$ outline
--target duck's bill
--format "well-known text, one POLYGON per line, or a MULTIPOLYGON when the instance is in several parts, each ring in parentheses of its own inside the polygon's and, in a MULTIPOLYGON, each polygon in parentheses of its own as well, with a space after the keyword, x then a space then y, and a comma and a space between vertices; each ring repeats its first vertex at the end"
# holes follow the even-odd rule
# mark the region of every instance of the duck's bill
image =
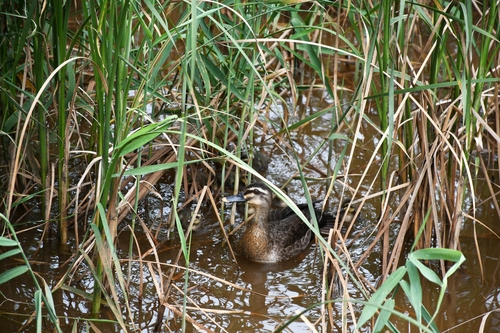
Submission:
POLYGON ((222 200, 224 202, 230 203, 239 202, 244 202, 246 201, 242 193, 239 194, 231 196, 223 197, 222 200))

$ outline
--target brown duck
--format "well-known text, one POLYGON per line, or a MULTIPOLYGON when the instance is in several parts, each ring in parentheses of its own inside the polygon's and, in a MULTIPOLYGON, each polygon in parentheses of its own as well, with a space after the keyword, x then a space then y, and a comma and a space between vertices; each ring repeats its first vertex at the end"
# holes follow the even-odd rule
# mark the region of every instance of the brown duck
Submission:
MULTIPOLYGON (((302 252, 308 247, 313 235, 308 226, 289 207, 271 211, 272 201, 272 191, 263 183, 257 182, 249 185, 242 193, 232 196, 224 197, 222 201, 231 203, 238 202, 247 202, 255 208, 255 216, 253 220, 249 221, 243 234, 239 240, 235 243, 235 249, 238 254, 252 261, 261 262, 273 263, 287 260, 296 256, 302 252)), ((328 220, 335 219, 332 215, 322 212, 318 204, 319 202, 314 203, 316 218, 320 228, 327 224, 328 220)), ((297 206, 310 221, 311 217, 307 204, 302 204, 297 206)))

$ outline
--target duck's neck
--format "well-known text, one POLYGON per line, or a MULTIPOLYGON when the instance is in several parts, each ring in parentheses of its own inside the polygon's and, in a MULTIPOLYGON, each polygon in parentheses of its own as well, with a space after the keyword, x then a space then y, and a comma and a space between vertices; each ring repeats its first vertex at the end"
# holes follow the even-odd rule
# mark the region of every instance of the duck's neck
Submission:
POLYGON ((250 229, 257 228, 262 229, 267 231, 269 226, 268 223, 269 211, 270 207, 266 206, 256 206, 254 207, 255 211, 255 214, 254 219, 251 220, 248 225, 247 228, 252 228, 250 229))

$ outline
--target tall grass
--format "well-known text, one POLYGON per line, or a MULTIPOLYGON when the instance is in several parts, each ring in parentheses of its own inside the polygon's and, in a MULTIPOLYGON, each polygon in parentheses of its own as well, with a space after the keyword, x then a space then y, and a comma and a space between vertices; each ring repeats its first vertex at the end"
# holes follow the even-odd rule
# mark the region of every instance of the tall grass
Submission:
MULTIPOLYGON (((0 52, 3 153, 8 183, 4 216, 13 222, 15 206, 42 203, 43 221, 51 230, 50 219, 58 219, 59 242, 74 242, 79 249, 69 270, 51 293, 67 283, 66 277, 83 265, 93 273, 92 313, 97 316, 104 298, 121 329, 136 325, 128 290, 131 268, 126 275, 114 246, 120 222, 131 220, 128 258, 143 263, 134 235, 135 223, 145 225, 137 213, 142 201, 166 173, 175 169, 173 195, 169 203, 182 246, 177 260, 164 276, 161 262, 149 266, 158 295, 158 331, 162 327, 170 293, 174 272, 183 268, 185 298, 179 315, 184 332, 190 319, 187 304, 190 243, 176 214, 182 196, 208 200, 216 211, 217 172, 220 168, 223 179, 235 170, 235 185, 220 184, 227 193, 241 190, 240 179, 263 178, 252 167, 252 160, 242 161, 242 150, 253 151, 255 138, 262 128, 284 145, 293 146, 295 133, 323 117, 330 116, 330 133, 312 155, 305 158, 291 148, 289 152, 299 178, 305 190, 305 197, 310 204, 308 167, 321 150, 328 149, 330 157, 321 180, 330 196, 339 189, 365 201, 377 202, 380 213, 371 243, 357 263, 341 259, 336 252, 349 252, 341 245, 342 235, 333 232, 328 240, 319 237, 327 261, 332 261, 344 283, 346 309, 341 322, 363 325, 381 308, 374 330, 392 326, 389 319, 394 310, 394 290, 401 287, 416 311, 414 318, 404 317, 424 331, 438 331, 433 321, 439 309, 420 308, 418 273, 442 287, 441 302, 448 277, 461 263, 459 236, 464 222, 475 221, 477 174, 490 168, 484 157, 485 145, 490 157, 498 156, 499 138, 496 130, 498 113, 496 66, 500 42, 497 3, 480 5, 476 2, 463 3, 367 1, 329 2, 207 2, 99 1, 81 2, 81 8, 71 8, 69 3, 55 0, 47 3, 39 2, 3 4, 2 24, 5 28, 0 52), (380 243, 381 274, 387 282, 377 288, 359 278, 357 270, 380 243), (333 103, 325 109, 303 116, 299 111, 299 99, 319 90, 333 103), (353 283, 369 302, 358 319, 346 284, 353 283), (441 279, 420 262, 430 252, 428 259, 456 262, 450 269, 441 264, 441 279), (371 152, 368 166, 359 177, 352 162, 360 148, 371 152), (40 150, 33 164, 27 151, 34 142, 35 137, 40 150), (361 141, 363 126, 370 126, 378 136, 361 141), (277 104, 284 108, 278 122, 268 115, 277 104), (413 245, 404 269, 400 264, 409 239, 413 245), (352 74, 345 80, 338 68, 346 63, 352 66, 352 74), (57 191, 57 211, 49 204, 57 191), (347 162, 331 163, 335 153, 347 162), (82 23, 76 28, 68 26, 69 21, 82 23), (356 184, 352 189, 339 176, 356 184), (51 168, 57 164, 57 181, 51 168), (199 170, 203 169, 206 177, 201 181, 199 170), (72 218, 74 230, 66 223, 72 218), (37 21, 28 20, 36 12, 37 21), (390 230, 399 230, 394 238, 390 230)), ((323 310, 330 313, 321 323, 324 330, 334 321, 325 282, 323 310)), ((14 227, 3 233, 2 246, 17 246, 14 227)), ((495 193, 490 185, 490 198, 500 215, 495 193)), ((153 253, 156 243, 152 232, 147 232, 153 253)), ((58 324, 54 310, 49 307, 51 322, 58 324)), ((314 221, 309 226, 320 236, 314 221)))

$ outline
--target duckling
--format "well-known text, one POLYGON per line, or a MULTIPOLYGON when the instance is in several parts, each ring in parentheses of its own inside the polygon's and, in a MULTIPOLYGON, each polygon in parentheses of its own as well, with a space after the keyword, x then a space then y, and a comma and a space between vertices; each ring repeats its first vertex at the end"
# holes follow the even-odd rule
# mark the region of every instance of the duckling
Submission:
MULTIPOLYGON (((253 169, 260 173, 265 173, 268 169, 270 158, 266 153, 260 150, 255 147, 250 151, 248 146, 243 144, 241 147, 241 151, 240 155, 241 159, 248 163, 252 165, 253 169)), ((235 144, 231 141, 226 148, 229 152, 235 153, 237 149, 235 144)))
MULTIPOLYGON (((232 203, 237 202, 247 202, 255 208, 255 216, 253 220, 249 221, 245 231, 240 239, 236 242, 235 247, 236 252, 241 255, 252 261, 272 263, 288 260, 304 251, 308 247, 313 235, 308 227, 289 207, 281 209, 279 213, 271 213, 272 197, 272 191, 263 183, 257 182, 251 184, 240 194, 223 198, 224 202, 232 203)), ((318 222, 320 227, 326 224, 325 214, 320 211, 315 211, 318 222)), ((307 218, 312 218, 306 204, 303 209, 299 207, 307 218)))
POLYGON ((356 210, 356 206, 351 205, 352 198, 348 198, 343 200, 339 210, 337 210, 337 214, 340 214, 339 219, 341 221, 343 220, 344 222, 349 223, 353 222, 356 210))
MULTIPOLYGON (((199 214, 194 215, 194 212, 189 209, 185 208, 178 211, 177 214, 184 230, 188 230, 190 223, 191 225, 191 220, 193 220, 191 230, 194 231, 198 230, 201 226, 200 221, 201 223, 201 215, 199 214)), ((173 228, 173 224, 172 222, 172 226, 173 228)))
POLYGON ((223 184, 224 189, 233 188, 234 188, 236 181, 238 181, 239 186, 243 187, 247 184, 245 184, 245 179, 241 176, 237 178, 235 173, 234 168, 226 168, 224 178, 223 177, 222 171, 222 167, 216 169, 216 179, 221 188, 223 184))
POLYGON ((342 223, 341 228, 342 233, 346 232, 349 226, 354 220, 355 213, 357 208, 351 204, 352 198, 348 198, 343 200, 341 204, 337 209, 335 213, 333 218, 328 220, 327 222, 321 230, 321 233, 326 237, 329 233, 330 229, 334 228, 335 218, 339 214, 338 219, 339 223, 342 223))
POLYGON ((251 159, 252 166, 257 172, 262 173, 266 172, 268 169, 269 164, 270 160, 270 157, 261 151, 256 149, 254 149, 252 153, 252 157, 247 159, 249 164, 251 159))

